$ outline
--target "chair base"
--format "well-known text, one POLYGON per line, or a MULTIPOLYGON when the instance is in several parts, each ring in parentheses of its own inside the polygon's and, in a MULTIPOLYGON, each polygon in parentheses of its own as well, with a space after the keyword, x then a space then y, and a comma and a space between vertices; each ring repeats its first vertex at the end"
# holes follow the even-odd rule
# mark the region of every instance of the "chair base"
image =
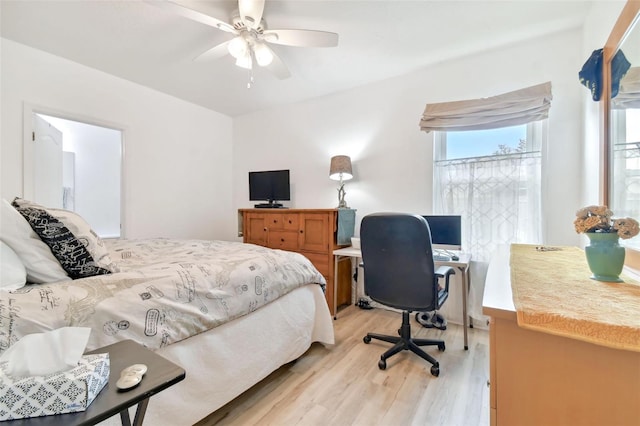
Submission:
POLYGON ((364 343, 370 343, 371 339, 379 340, 391 343, 395 345, 381 355, 378 365, 381 370, 386 369, 386 359, 404 350, 409 350, 432 364, 431 370, 431 374, 435 376, 439 376, 439 362, 420 348, 420 346, 437 346, 440 351, 445 351, 445 343, 443 340, 425 339, 416 339, 411 337, 411 330, 408 311, 402 311, 403 321, 400 329, 398 330, 399 336, 392 336, 373 333, 368 333, 363 339, 364 343))

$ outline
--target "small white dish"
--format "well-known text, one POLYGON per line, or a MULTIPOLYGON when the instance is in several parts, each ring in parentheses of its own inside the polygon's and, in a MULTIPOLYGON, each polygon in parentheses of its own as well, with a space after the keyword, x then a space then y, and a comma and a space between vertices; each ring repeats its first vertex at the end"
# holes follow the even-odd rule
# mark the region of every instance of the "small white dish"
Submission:
POLYGON ((121 390, 126 390, 132 388, 136 386, 140 383, 142 379, 142 375, 128 374, 123 374, 120 378, 116 383, 116 387, 121 390))
POLYGON ((134 364, 122 370, 121 376, 125 375, 126 374, 131 374, 143 376, 147 371, 147 366, 144 364, 134 364))
POLYGON ((116 383, 116 387, 120 390, 127 390, 132 388, 138 385, 141 381, 144 375, 147 371, 147 366, 144 364, 134 364, 122 370, 119 380, 116 383))

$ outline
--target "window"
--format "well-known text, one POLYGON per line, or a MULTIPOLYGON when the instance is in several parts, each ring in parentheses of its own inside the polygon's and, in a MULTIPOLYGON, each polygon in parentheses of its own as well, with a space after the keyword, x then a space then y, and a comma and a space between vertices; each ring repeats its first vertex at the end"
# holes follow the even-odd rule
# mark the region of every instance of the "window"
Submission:
POLYGON ((434 197, 435 212, 439 214, 460 214, 463 218, 463 248, 471 253, 475 261, 487 262, 497 245, 512 243, 540 243, 541 229, 541 150, 546 132, 546 119, 527 124, 487 130, 476 130, 460 132, 435 132, 434 197))
MULTIPOLYGON (((630 108, 628 109, 612 109, 612 115, 613 137, 612 141, 613 147, 613 154, 611 171, 612 175, 611 208, 618 217, 631 217, 636 218, 640 217, 640 108, 630 108)), ((640 236, 627 240, 622 240, 623 244, 640 250, 640 236)))

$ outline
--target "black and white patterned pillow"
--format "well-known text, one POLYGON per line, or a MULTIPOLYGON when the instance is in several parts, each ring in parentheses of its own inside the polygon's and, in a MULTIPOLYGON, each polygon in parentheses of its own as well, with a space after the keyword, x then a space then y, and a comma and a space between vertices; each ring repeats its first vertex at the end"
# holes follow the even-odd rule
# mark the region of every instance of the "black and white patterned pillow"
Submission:
POLYGON ((102 240, 86 221, 80 215, 75 212, 67 210, 46 207, 30 201, 16 197, 11 204, 15 207, 29 207, 43 210, 60 221, 86 248, 98 266, 113 272, 118 272, 118 267, 111 259, 108 250, 102 240))
POLYGON ((110 274, 112 272, 98 266, 89 252, 86 248, 73 234, 64 224, 44 210, 30 207, 16 207, 16 209, 27 221, 31 227, 41 239, 49 248, 62 267, 72 279, 84 278, 96 275, 110 274))

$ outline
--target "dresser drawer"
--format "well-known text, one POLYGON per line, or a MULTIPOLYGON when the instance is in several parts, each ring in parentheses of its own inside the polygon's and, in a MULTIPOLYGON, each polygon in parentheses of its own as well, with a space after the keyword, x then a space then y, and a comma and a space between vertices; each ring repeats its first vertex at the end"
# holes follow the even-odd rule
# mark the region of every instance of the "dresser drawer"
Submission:
POLYGON ((291 213, 293 214, 283 214, 282 217, 282 223, 283 229, 288 230, 296 231, 296 233, 299 229, 299 214, 295 213, 291 213))
POLYGON ((293 231, 278 231, 270 230, 268 237, 268 247, 272 248, 285 250, 292 251, 296 251, 298 248, 298 237, 297 232, 293 231))
POLYGON ((268 214, 270 215, 265 215, 265 223, 266 227, 270 230, 280 230, 284 229, 284 215, 282 214, 268 214))

